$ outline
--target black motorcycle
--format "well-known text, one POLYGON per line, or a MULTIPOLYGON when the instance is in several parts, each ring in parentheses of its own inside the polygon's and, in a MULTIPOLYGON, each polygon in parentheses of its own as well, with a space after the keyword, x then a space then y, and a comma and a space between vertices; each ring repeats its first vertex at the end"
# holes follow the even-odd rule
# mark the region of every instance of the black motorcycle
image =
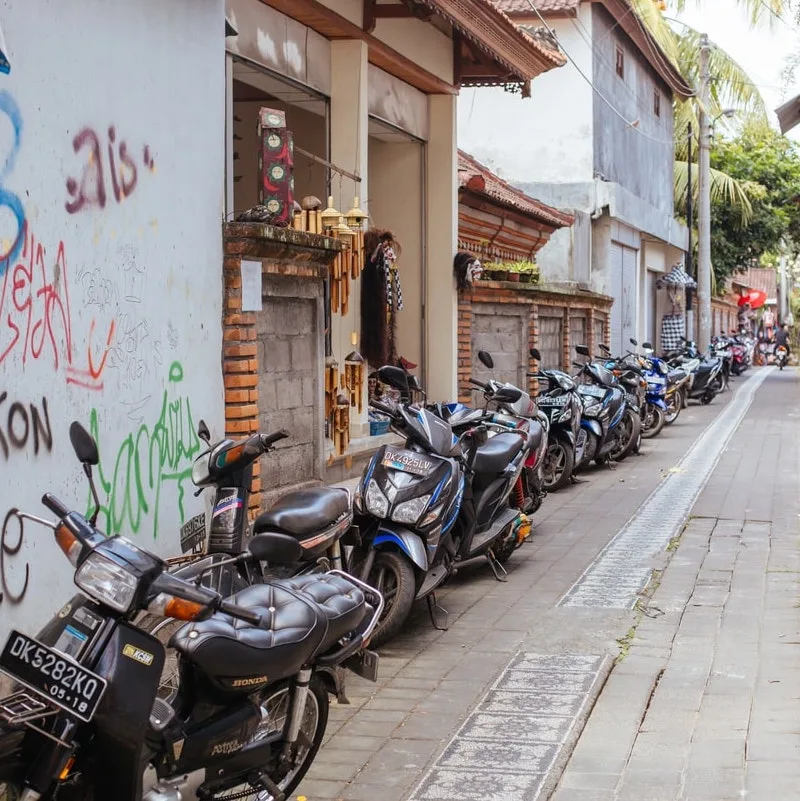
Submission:
MULTIPOLYGON (((540 391, 537 400, 538 408, 547 416, 549 423, 547 448, 542 468, 544 488, 548 491, 557 491, 570 483, 576 465, 581 462, 586 443, 587 433, 581 427, 581 418, 583 407, 576 383, 571 376, 559 370, 539 370, 539 373, 529 373, 529 375, 548 385, 540 391)), ((541 363, 541 353, 535 348, 529 351, 533 359, 541 363)))
MULTIPOLYGON (((170 574, 164 561, 120 536, 107 537, 89 520, 46 493, 41 501, 57 518, 56 523, 18 510, 17 515, 52 529, 59 547, 75 568, 75 583, 80 590, 35 638, 12 629, 0 656, 0 669, 19 683, 13 694, 0 700, 0 784, 9 799, 171 801, 259 798, 286 801, 315 759, 326 729, 330 688, 328 670, 344 664, 375 680, 378 655, 364 650, 382 610, 382 596, 367 585, 338 571, 251 586, 227 599, 214 591, 170 574), (156 696, 165 656, 162 644, 131 621, 144 610, 187 622, 171 641, 181 658, 180 689, 171 704, 156 696)), ((301 548, 296 539, 280 533, 254 537, 238 562, 298 561, 301 548)), ((99 462, 96 443, 80 424, 73 423, 69 434, 98 501, 90 469, 99 462)))
MULTIPOLYGON (((349 571, 379 588, 387 603, 373 640, 376 644, 388 641, 403 625, 415 600, 427 599, 432 621, 438 627, 434 592, 464 562, 478 557, 487 559, 499 579, 504 571, 501 564, 531 531, 526 516, 509 503, 509 497, 522 471, 532 444, 525 432, 497 434, 489 439, 485 425, 472 427, 456 438, 450 425, 431 410, 406 402, 393 405, 372 399, 371 406, 390 418, 392 429, 405 438, 405 446, 383 445, 368 464, 355 493, 355 525, 351 535, 358 539, 348 559, 349 571)), ((380 382, 408 394, 408 375, 403 369, 387 365, 377 370, 380 382)), ((508 392, 510 402, 518 395, 508 392)))
MULTIPOLYGON (((214 490, 213 509, 208 533, 204 513, 188 521, 181 530, 182 556, 167 560, 171 572, 188 581, 194 580, 226 597, 265 580, 343 567, 341 540, 353 523, 349 490, 329 487, 308 488, 289 493, 255 519, 251 531, 247 519, 253 475, 253 465, 263 455, 271 451, 275 443, 289 436, 283 429, 268 435, 255 434, 241 441, 225 439, 212 445, 207 425, 201 419, 197 434, 209 447, 195 459, 191 478, 199 493, 208 488, 214 490), (296 539, 301 547, 296 561, 290 564, 271 564, 266 571, 261 564, 236 559, 245 550, 248 537, 265 533, 280 533, 296 539)), ((138 626, 167 644, 181 623, 160 616, 143 614, 137 621, 138 626)), ((169 647, 158 695, 168 700, 177 692, 179 680, 177 654, 169 647)), ((339 700, 345 700, 342 689, 339 700)))

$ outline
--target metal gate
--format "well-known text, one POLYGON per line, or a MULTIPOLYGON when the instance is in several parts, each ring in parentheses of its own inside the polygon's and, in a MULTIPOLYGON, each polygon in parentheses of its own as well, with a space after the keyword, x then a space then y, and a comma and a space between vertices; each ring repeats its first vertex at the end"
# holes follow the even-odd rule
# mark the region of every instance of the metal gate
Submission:
POLYGON ((612 241, 610 251, 611 285, 614 302, 611 312, 611 349, 615 354, 626 352, 629 348, 629 339, 635 335, 636 325, 635 315, 636 309, 636 283, 638 251, 612 241))

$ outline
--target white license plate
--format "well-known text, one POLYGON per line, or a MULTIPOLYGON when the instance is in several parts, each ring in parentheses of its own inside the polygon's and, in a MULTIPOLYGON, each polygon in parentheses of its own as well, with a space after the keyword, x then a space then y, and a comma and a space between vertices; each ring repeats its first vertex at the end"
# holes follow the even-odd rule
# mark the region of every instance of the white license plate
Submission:
POLYGON ((562 395, 560 396, 543 396, 538 399, 538 404, 540 407, 547 406, 566 406, 570 398, 566 395, 562 395))
POLYGON ((52 703, 85 722, 90 722, 106 690, 106 680, 83 667, 63 654, 13 629, 0 656, 0 670, 7 674, 52 703))
POLYGON ((387 449, 384 453, 382 464, 387 468, 422 476, 427 475, 435 469, 436 464, 417 453, 405 450, 395 451, 387 449))
POLYGON ((578 388, 580 393, 583 394, 599 398, 603 398, 608 390, 594 385, 580 385, 578 388))
POLYGON ((666 384, 666 378, 659 376, 649 376, 647 379, 648 384, 661 385, 666 384))

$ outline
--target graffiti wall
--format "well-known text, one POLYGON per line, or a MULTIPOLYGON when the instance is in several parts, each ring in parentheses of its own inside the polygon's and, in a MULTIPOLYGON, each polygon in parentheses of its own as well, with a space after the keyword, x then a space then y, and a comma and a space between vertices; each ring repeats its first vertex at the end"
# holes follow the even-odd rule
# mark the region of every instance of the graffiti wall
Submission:
POLYGON ((82 512, 89 507, 88 487, 69 444, 70 421, 80 420, 96 436, 102 458, 95 475, 101 499, 100 524, 108 534, 123 534, 164 555, 178 553, 180 524, 204 508, 190 483, 191 466, 200 444, 195 432, 201 416, 217 434, 224 422, 221 371, 221 208, 224 144, 223 0, 39 0, 35 3, 0 0, 0 21, 12 69, 0 78, 0 488, 0 639, 11 626, 34 629, 47 620, 74 591, 71 568, 48 531, 13 515, 15 506, 49 517, 39 498, 47 490, 82 512))

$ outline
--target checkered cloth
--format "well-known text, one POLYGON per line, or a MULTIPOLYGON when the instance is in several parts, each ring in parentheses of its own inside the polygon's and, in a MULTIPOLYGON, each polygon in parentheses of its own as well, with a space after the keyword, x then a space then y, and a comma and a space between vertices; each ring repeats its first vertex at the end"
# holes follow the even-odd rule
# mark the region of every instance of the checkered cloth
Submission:
POLYGON ((685 320, 682 314, 664 315, 662 319, 661 336, 662 351, 667 352, 679 349, 682 343, 681 339, 685 334, 685 320))

